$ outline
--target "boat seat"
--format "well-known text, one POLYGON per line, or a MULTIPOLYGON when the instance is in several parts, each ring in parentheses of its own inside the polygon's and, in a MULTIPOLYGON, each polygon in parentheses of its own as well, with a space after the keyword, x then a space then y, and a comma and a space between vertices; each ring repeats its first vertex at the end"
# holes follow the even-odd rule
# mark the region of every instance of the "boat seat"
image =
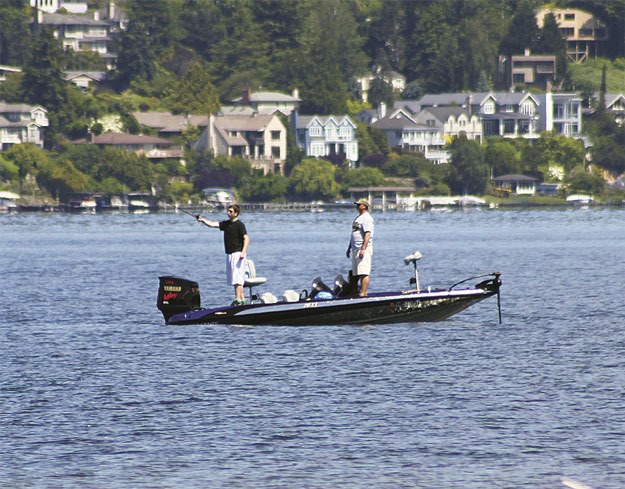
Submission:
POLYGON ((260 277, 256 276, 256 271, 254 263, 249 257, 246 261, 246 265, 244 287, 249 288, 250 300, 250 304, 253 300, 253 287, 263 284, 267 281, 267 277, 260 277))
POLYGON ((289 290, 285 290, 283 293, 283 298, 284 302, 296 302, 300 300, 300 294, 294 290, 290 289, 289 290))
POLYGON ((333 292, 336 297, 347 297, 358 294, 358 279, 352 276, 352 272, 350 270, 349 275, 349 281, 346 281, 342 275, 340 274, 335 277, 334 284, 334 288, 333 292))
POLYGON ((323 300, 336 298, 334 292, 322 281, 320 277, 316 277, 312 283, 312 289, 310 293, 307 298, 313 300, 323 300))

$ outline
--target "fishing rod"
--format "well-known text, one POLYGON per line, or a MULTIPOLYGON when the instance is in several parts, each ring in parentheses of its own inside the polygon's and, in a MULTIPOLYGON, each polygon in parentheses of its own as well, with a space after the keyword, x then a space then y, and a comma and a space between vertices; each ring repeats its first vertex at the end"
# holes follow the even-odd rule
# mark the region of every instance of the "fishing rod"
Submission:
POLYGON ((199 214, 194 214, 188 211, 183 208, 178 207, 177 210, 179 210, 186 214, 195 218, 196 219, 201 215, 199 214))

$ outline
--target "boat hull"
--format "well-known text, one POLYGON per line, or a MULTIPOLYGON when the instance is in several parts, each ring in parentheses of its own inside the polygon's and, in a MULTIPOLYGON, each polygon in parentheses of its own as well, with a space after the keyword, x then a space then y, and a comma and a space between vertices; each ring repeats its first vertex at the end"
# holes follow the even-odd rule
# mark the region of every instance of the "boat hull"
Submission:
POLYGON ((410 291, 393 293, 375 294, 364 298, 358 297, 324 300, 303 300, 295 302, 282 302, 271 304, 250 304, 238 306, 193 310, 174 314, 167 319, 167 324, 176 325, 209 323, 218 324, 262 325, 292 325, 382 324, 408 322, 432 322, 444 320, 497 293, 498 289, 477 289, 425 292, 410 291))

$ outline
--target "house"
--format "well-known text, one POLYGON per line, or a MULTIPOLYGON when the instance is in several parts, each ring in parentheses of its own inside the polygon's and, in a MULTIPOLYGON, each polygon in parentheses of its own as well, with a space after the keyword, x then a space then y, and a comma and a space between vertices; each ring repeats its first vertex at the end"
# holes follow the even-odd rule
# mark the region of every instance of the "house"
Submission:
POLYGON ((545 17, 549 12, 554 15, 560 31, 566 42, 567 57, 576 64, 604 54, 609 40, 609 33, 606 23, 590 13, 579 9, 565 8, 549 8, 538 9, 536 13, 537 25, 542 29, 545 17))
MULTIPOLYGON (((605 93, 605 107, 608 112, 612 114, 616 123, 622 127, 625 122, 625 96, 621 93, 605 93)), ((583 109, 583 115, 588 115, 590 116, 594 115, 598 106, 600 94, 595 93, 593 97, 589 101, 590 107, 587 109, 583 109)))
POLYGON ((270 172, 283 174, 286 157, 287 137, 287 131, 280 119, 277 115, 264 115, 255 113, 251 115, 217 115, 211 114, 208 119, 208 123, 192 147, 201 151, 210 151, 217 155, 243 158, 250 161, 252 168, 262 170, 265 175, 270 172))
POLYGON ((429 160, 435 163, 449 163, 450 154, 445 148, 446 144, 443 123, 434 117, 429 118, 425 117, 417 123, 416 117, 407 109, 396 109, 383 117, 370 126, 385 133, 389 146, 409 151, 419 151, 429 160))
POLYGON ((538 131, 553 131, 561 135, 569 137, 578 138, 582 138, 582 99, 577 94, 557 93, 548 92, 541 94, 536 94, 535 97, 540 101, 539 106, 538 131))
POLYGON ((133 152, 139 155, 145 155, 149 160, 177 159, 182 159, 184 154, 181 146, 169 140, 150 136, 108 132, 100 135, 92 135, 90 139, 81 139, 72 142, 75 144, 94 144, 101 148, 108 147, 112 147, 133 152))
POLYGON ((1 83, 6 80, 7 76, 14 73, 19 73, 23 70, 19 67, 4 65, 0 65, 0 83, 1 83))
POLYGON ((250 107, 260 114, 272 114, 279 112, 286 116, 299 109, 299 105, 301 101, 298 90, 294 89, 291 95, 275 92, 251 92, 248 90, 244 90, 242 96, 231 101, 236 107, 250 107))
POLYGON ((523 55, 516 55, 508 56, 500 55, 498 58, 498 80, 500 85, 504 88, 512 90, 515 86, 520 85, 527 87, 534 87, 545 90, 555 82, 557 72, 556 67, 556 55, 532 55, 527 48, 523 55))
POLYGON ((186 130, 191 127, 202 128, 206 127, 208 123, 208 116, 204 115, 177 115, 166 112, 133 112, 132 115, 137 121, 142 126, 150 128, 156 131, 160 137, 169 138, 179 136, 186 130))
POLYGON ((51 27, 55 38, 61 42, 65 50, 96 52, 105 63, 108 69, 114 69, 117 56, 111 52, 112 39, 110 35, 110 22, 100 20, 97 11, 93 16, 85 15, 70 15, 55 13, 47 13, 37 8, 35 23, 38 25, 51 27))
POLYGON ((414 114, 409 107, 400 108, 395 110, 371 125, 373 128, 383 131, 386 135, 390 146, 410 151, 417 151, 423 154, 430 161, 437 164, 449 162, 450 154, 446 149, 446 145, 454 138, 461 135, 481 143, 483 139, 483 133, 482 122, 478 116, 469 112, 467 107, 457 106, 434 106, 425 108, 414 114))
POLYGON ((368 95, 372 82, 377 79, 382 79, 385 83, 390 85, 393 91, 398 94, 404 91, 406 86, 406 78, 401 74, 391 70, 384 72, 378 67, 375 72, 359 78, 356 81, 361 94, 361 100, 366 103, 369 99, 368 95))
POLYGON ((84 0, 30 0, 30 6, 35 7, 47 13, 53 13, 62 8, 73 14, 83 14, 87 12, 88 8, 87 2, 84 0))
POLYGON ((412 103, 411 108, 421 110, 428 107, 455 106, 462 106, 467 108, 471 114, 475 114, 481 119, 484 136, 499 136, 511 138, 521 137, 527 139, 534 139, 538 137, 537 131, 538 123, 538 110, 539 102, 535 95, 523 92, 516 93, 502 92, 470 92, 468 93, 447 93, 423 96, 420 100, 412 103))
POLYGON ((358 159, 358 144, 356 130, 356 125, 348 115, 329 115, 325 116, 317 115, 300 115, 295 111, 291 116, 291 124, 294 130, 296 143, 298 147, 304 150, 306 156, 319 158, 328 157, 334 157, 343 158, 349 161, 352 167, 358 159))
POLYGON ((102 71, 65 71, 65 80, 74 83, 77 87, 83 91, 88 90, 92 84, 96 85, 105 79, 106 73, 102 71))
POLYGON ((31 143, 43 148, 44 136, 44 128, 49 126, 49 122, 47 116, 47 110, 40 106, 33 106, 25 104, 10 104, 0 101, 0 150, 5 150, 16 144, 31 143))
POLYGON ((492 182, 494 187, 499 190, 518 195, 534 195, 536 192, 536 187, 538 179, 524 175, 514 174, 510 174, 492 178, 492 182))

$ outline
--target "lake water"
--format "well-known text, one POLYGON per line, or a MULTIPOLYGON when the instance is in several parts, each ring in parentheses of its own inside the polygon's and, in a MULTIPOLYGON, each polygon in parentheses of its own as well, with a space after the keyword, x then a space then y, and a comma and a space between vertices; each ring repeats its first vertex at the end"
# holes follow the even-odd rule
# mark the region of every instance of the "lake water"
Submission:
MULTIPOLYGON (((232 288, 225 285, 222 235, 183 214, 106 215, 24 214, 0 216, 0 266, 3 290, 0 299, 0 488, 561 488, 563 476, 603 489, 625 488, 625 209, 590 209, 586 210, 514 210, 435 212, 377 212, 371 292, 406 287, 413 270, 402 259, 417 249, 425 255, 419 267, 422 286, 444 286, 481 273, 502 271, 502 325, 498 324, 496 300, 491 298, 442 323, 373 326, 307 327, 166 326, 155 304, 159 274, 175 274, 199 281, 204 306, 231 302, 232 288)), ((346 273, 350 264, 344 255, 354 211, 314 213, 243 213, 258 274, 269 278, 262 290, 280 297, 284 289, 307 290, 316 275, 331 283, 336 273, 346 273)))

